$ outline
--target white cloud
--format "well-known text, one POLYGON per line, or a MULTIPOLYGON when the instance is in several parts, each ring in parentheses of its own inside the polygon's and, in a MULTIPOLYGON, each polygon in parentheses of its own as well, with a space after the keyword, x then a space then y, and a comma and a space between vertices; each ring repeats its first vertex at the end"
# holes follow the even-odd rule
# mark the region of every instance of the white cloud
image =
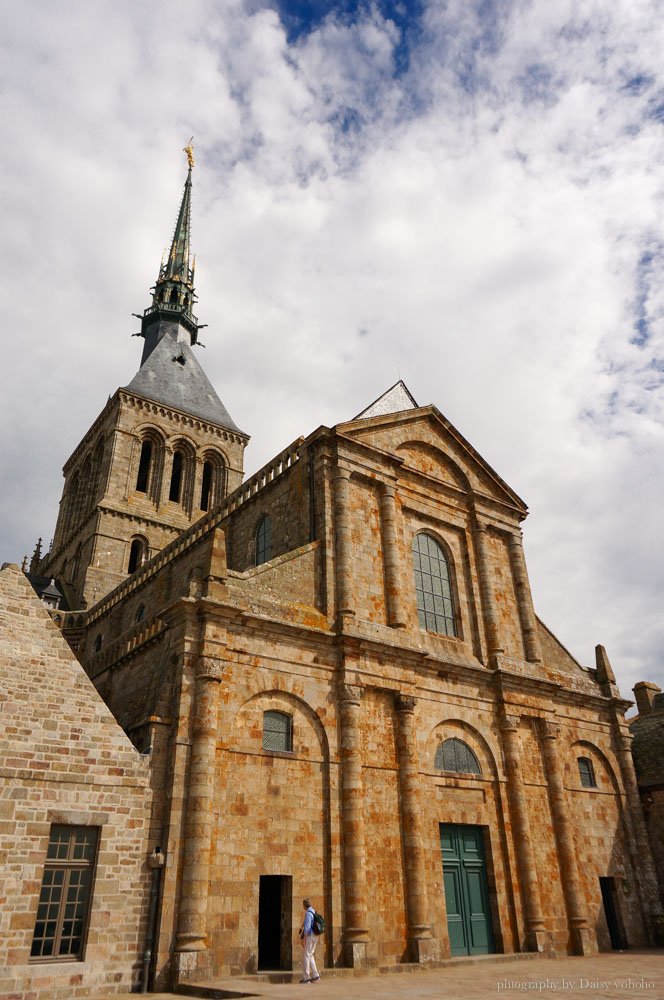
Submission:
POLYGON ((654 2, 617 0, 611 5, 514 1, 492 7, 461 1, 428 5, 407 72, 394 76, 398 29, 372 8, 354 24, 330 18, 291 46, 274 11, 206 0, 154 4, 0 2, 6 32, 0 44, 0 109, 6 124, 0 209, 8 236, 1 247, 6 351, 0 417, 7 431, 0 459, 5 498, 2 557, 18 559, 55 520, 62 462, 115 387, 129 381, 138 364, 137 321, 174 222, 183 176, 180 148, 193 132, 197 141, 193 234, 198 260, 199 316, 209 324, 202 361, 235 420, 252 435, 248 472, 315 425, 349 418, 401 375, 420 402, 435 402, 533 508, 524 530, 531 580, 541 616, 584 663, 590 663, 595 642, 606 644, 626 693, 639 678, 664 681, 660 502, 664 473, 662 231, 662 25, 654 2))

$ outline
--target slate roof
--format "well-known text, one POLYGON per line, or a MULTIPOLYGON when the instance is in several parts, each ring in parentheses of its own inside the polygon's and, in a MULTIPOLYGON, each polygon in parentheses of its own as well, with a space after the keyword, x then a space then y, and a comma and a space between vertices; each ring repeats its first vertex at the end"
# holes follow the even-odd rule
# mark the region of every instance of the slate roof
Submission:
POLYGON ((44 596, 59 601, 58 609, 64 611, 71 610, 66 597, 64 585, 61 582, 50 577, 45 577, 29 573, 25 573, 34 590, 40 599, 44 596))
POLYGON ((403 381, 399 380, 352 420, 365 419, 376 417, 411 409, 417 409, 418 405, 403 381))
POLYGON ((159 341, 130 383, 125 388, 130 391, 154 401, 180 410, 231 430, 243 434, 234 422, 207 377, 188 343, 177 340, 169 331, 159 341))

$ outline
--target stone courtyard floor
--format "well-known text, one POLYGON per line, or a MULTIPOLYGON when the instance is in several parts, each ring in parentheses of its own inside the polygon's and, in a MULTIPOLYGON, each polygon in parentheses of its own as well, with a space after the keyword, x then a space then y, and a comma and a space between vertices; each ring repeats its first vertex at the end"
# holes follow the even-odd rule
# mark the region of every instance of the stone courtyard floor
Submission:
MULTIPOLYGON (((519 997, 541 997, 547 1000, 594 1000, 599 997, 614 1000, 664 1000, 664 949, 607 953, 592 958, 568 957, 554 959, 540 958, 488 958, 457 961, 431 971, 421 970, 356 976, 351 973, 343 975, 331 971, 317 983, 302 985, 295 983, 275 984, 252 977, 234 977, 203 984, 187 992, 150 994, 153 1000, 173 1000, 174 996, 206 997, 212 1000, 227 998, 256 997, 266 1000, 296 1000, 312 993, 321 1000, 479 1000, 483 998, 514 1000, 519 997)), ((111 994, 95 995, 94 1000, 112 1000, 111 994)), ((137 994, 122 994, 123 1000, 133 1000, 137 994)))

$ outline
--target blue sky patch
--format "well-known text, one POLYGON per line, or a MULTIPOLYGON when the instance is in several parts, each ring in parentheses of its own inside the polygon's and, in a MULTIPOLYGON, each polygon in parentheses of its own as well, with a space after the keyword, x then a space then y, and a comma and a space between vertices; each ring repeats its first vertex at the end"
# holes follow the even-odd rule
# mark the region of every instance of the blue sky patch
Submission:
POLYGON ((399 30, 400 37, 395 49, 395 75, 400 75, 408 69, 412 44, 419 35, 425 0, 376 0, 374 5, 365 0, 274 0, 273 5, 278 12, 286 30, 288 42, 292 44, 318 28, 327 17, 332 17, 342 23, 351 24, 369 16, 372 8, 376 9, 384 19, 392 21, 399 30))

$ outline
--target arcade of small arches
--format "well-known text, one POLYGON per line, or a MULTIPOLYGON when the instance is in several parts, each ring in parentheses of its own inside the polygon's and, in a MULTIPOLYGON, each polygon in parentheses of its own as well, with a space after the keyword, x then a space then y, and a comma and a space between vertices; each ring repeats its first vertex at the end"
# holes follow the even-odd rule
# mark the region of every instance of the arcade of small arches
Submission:
POLYGON ((209 447, 199 453, 190 441, 181 437, 167 442, 153 427, 143 430, 139 439, 140 448, 136 450, 133 478, 135 491, 151 498, 156 505, 167 502, 179 505, 188 511, 199 510, 204 513, 223 500, 227 490, 227 463, 223 454, 209 447))

